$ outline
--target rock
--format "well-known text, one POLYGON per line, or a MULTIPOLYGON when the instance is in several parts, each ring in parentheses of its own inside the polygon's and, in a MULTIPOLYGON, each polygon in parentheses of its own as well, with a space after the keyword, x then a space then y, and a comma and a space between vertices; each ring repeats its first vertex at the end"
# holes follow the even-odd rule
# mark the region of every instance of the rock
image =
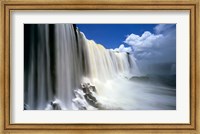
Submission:
POLYGON ((92 106, 97 108, 98 107, 96 98, 90 94, 86 94, 85 97, 86 101, 91 105, 92 105, 92 106))
POLYGON ((52 102, 51 101, 52 110, 62 110, 60 105, 58 103, 52 102))
POLYGON ((81 88, 85 94, 84 96, 86 101, 92 106, 97 108, 97 100, 93 94, 93 92, 96 92, 96 90, 95 86, 94 86, 89 83, 81 83, 81 88))
POLYGON ((85 105, 85 103, 82 99, 78 98, 73 99, 72 101, 79 110, 87 110, 87 107, 86 109, 87 105, 86 103, 85 105))
POLYGON ((98 92, 97 91, 95 86, 90 86, 92 87, 94 92, 98 92))
POLYGON ((30 108, 28 104, 24 104, 24 110, 29 110, 30 108))

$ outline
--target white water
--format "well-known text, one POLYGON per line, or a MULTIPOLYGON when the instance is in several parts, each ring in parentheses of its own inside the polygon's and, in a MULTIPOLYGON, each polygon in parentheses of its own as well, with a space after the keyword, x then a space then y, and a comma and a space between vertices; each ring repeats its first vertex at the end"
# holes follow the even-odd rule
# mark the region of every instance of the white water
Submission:
MULTIPOLYGON (((131 73, 130 70, 130 65, 128 61, 129 56, 127 53, 123 52, 120 53, 111 51, 104 48, 102 45, 98 44, 97 44, 93 41, 85 39, 86 40, 87 50, 88 48, 89 59, 90 75, 90 79, 97 79, 104 82, 108 80, 116 78, 119 75, 128 75, 131 73)), ((131 63, 134 64, 136 63, 131 63)), ((136 64, 135 66, 137 66, 136 64)))
MULTIPOLYGON (((155 87, 151 85, 143 84, 129 80, 132 76, 140 76, 141 74, 136 62, 134 56, 125 52, 117 52, 109 50, 91 40, 86 39, 85 35, 74 29, 73 25, 69 24, 56 24, 54 28, 55 35, 54 48, 49 48, 48 25, 38 25, 37 27, 40 39, 38 39, 37 49, 32 48, 30 56, 30 61, 28 69, 28 79, 25 91, 25 95, 28 96, 25 102, 31 109, 41 109, 52 110, 51 102, 59 105, 62 110, 71 109, 78 110, 115 109, 169 109, 168 105, 174 105, 175 101, 175 97, 172 97, 161 94, 157 94, 151 93, 157 91, 164 92, 164 90, 171 90, 164 87, 155 87), (92 92, 92 94, 97 100, 101 108, 98 108, 93 106, 88 103, 84 96, 85 94, 80 88, 80 83, 90 83, 96 87, 97 92, 92 92), (50 49, 54 51, 54 59, 50 54, 50 49), (53 66, 54 70, 51 69, 50 62, 55 62, 53 66), (33 58, 37 56, 37 59, 33 58)), ((36 43, 32 42, 31 46, 36 45, 36 43)))
POLYGON ((49 53, 50 49, 48 45, 49 45, 49 38, 47 35, 48 31, 49 33, 49 28, 45 25, 37 25, 38 38, 34 33, 35 31, 36 33, 36 27, 34 26, 31 27, 32 31, 30 32, 30 36, 33 38, 30 40, 30 44, 24 44, 26 45, 30 45, 30 49, 29 54, 30 59, 28 65, 28 74, 25 69, 25 72, 25 83, 25 98, 26 102, 31 109, 44 109, 45 104, 46 106, 47 101, 53 99, 53 95, 51 83, 50 64, 51 60, 49 56, 49 53))

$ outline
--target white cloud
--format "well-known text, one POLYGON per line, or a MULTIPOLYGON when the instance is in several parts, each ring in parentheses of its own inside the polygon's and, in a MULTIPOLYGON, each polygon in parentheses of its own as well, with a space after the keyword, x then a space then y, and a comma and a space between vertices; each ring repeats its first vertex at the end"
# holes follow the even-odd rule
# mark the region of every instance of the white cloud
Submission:
POLYGON ((149 32, 150 31, 145 31, 141 36, 134 34, 128 35, 125 41, 123 42, 134 47, 135 48, 146 48, 155 47, 157 43, 155 42, 158 41, 158 40, 163 38, 163 35, 161 34, 155 35, 149 32))
POLYGON ((149 62, 175 62, 176 60, 176 30, 175 25, 161 24, 159 25, 158 25, 154 28, 155 32, 156 33, 152 33, 148 31, 146 31, 141 35, 142 36, 131 33, 133 34, 128 35, 124 42, 125 43, 131 46, 132 46, 133 52, 135 56, 136 59, 141 60, 145 60, 149 62))
POLYGON ((141 35, 138 35, 133 33, 127 36, 124 42, 125 43, 131 46, 126 48, 124 44, 120 44, 119 48, 112 49, 111 51, 123 52, 127 52, 132 53, 132 54, 135 58, 140 69, 143 74, 172 74, 176 73, 176 70, 174 69, 174 65, 176 65, 176 25, 166 24, 161 24, 154 27, 154 32, 146 31, 141 35))
POLYGON ((124 44, 122 44, 118 47, 120 48, 116 48, 112 51, 123 52, 130 52, 128 53, 132 52, 132 51, 131 47, 125 47, 124 44))

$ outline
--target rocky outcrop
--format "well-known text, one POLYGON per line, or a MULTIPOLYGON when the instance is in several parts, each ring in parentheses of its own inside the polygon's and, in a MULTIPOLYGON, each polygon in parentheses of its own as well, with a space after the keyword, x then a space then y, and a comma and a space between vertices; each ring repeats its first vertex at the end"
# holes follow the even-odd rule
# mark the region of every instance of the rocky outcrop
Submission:
POLYGON ((95 108, 95 109, 104 110, 119 110, 122 108, 116 107, 107 106, 106 104, 101 104, 98 100, 96 96, 97 96, 97 91, 95 86, 90 84, 91 83, 81 83, 80 89, 74 90, 74 91, 76 98, 75 98, 72 100, 73 102, 76 106, 78 110, 89 110, 87 109, 91 106, 95 108))
POLYGON ((97 103, 97 99, 95 98, 94 93, 96 93, 96 89, 95 86, 94 86, 89 83, 82 83, 81 86, 82 89, 85 94, 84 97, 88 103, 94 107, 98 108, 96 107, 98 107, 97 103))
POLYGON ((57 103, 55 102, 51 102, 52 110, 61 110, 61 106, 57 103))

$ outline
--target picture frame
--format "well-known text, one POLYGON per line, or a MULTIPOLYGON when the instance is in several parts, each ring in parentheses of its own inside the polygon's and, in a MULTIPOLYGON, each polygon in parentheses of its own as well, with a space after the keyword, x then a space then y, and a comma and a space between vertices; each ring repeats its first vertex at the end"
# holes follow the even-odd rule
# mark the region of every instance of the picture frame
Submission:
POLYGON ((58 131, 63 133, 67 132, 72 133, 99 133, 103 132, 112 133, 143 133, 141 132, 150 133, 164 133, 162 132, 171 133, 199 133, 200 125, 199 118, 200 114, 199 107, 200 109, 199 96, 199 69, 199 50, 200 52, 199 41, 199 1, 197 0, 185 1, 181 0, 173 1, 159 1, 155 0, 151 1, 122 0, 116 1, 112 0, 108 1, 97 0, 95 1, 89 0, 83 1, 79 0, 71 1, 65 1, 61 0, 57 1, 45 0, 40 1, 30 0, 24 0, 20 1, 16 0, 0 0, 1 6, 1 38, 0 52, 1 62, 0 66, 1 74, 1 87, 0 85, 1 95, 0 120, 2 125, 0 127, 1 132, 5 133, 20 132, 27 133, 31 132, 48 133, 54 133, 58 131), (11 63, 10 59, 12 54, 10 50, 12 46, 10 37, 12 28, 10 24, 11 22, 11 13, 17 10, 25 11, 34 10, 40 11, 45 10, 57 11, 55 10, 123 10, 151 11, 179 11, 186 10, 190 12, 190 66, 190 108, 190 123, 175 123, 171 124, 147 123, 123 124, 118 123, 110 124, 69 124, 56 124, 52 123, 48 124, 40 123, 25 123, 13 124, 10 122, 11 118, 11 112, 10 108, 11 104, 11 87, 12 87, 10 82, 12 78, 11 73, 11 63))

